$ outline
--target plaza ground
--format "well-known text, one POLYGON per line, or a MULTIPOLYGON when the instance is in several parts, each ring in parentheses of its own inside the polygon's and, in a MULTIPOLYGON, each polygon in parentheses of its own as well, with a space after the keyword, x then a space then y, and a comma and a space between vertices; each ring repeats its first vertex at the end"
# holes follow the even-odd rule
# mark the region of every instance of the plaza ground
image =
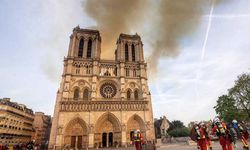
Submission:
MULTIPOLYGON (((197 150, 197 146, 195 145, 179 144, 169 144, 167 145, 162 145, 159 147, 157 147, 157 150, 197 150)), ((130 147, 126 148, 105 148, 101 150, 106 150, 110 149, 115 150, 135 150, 135 148, 133 147, 130 147)), ((221 145, 220 146, 219 142, 215 142, 211 145, 213 146, 213 150, 222 150, 221 145)), ((242 143, 240 142, 237 143, 237 148, 234 147, 234 150, 243 150, 242 145, 242 143)), ((250 142, 249 140, 248 142, 250 142)), ((99 148, 98 150, 100 150, 99 148)))

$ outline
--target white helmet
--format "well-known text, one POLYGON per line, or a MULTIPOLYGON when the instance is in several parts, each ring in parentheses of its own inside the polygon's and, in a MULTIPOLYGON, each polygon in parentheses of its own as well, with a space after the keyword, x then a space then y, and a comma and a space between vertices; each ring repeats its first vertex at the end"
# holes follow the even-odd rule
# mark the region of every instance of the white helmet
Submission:
POLYGON ((233 120, 232 123, 237 123, 237 120, 233 120))
POLYGON ((215 117, 213 121, 215 123, 221 122, 219 121, 221 120, 217 117, 215 117))
POLYGON ((204 126, 206 124, 203 122, 198 123, 201 125, 199 126, 204 126))

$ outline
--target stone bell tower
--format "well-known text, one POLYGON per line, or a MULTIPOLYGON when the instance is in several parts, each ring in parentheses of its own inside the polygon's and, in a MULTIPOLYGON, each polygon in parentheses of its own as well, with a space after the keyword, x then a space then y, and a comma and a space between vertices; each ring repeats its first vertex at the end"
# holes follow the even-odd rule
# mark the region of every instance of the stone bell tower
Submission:
POLYGON ((57 93, 56 101, 49 145, 49 149, 61 149, 65 147, 78 149, 100 147, 127 146, 131 144, 131 136, 134 130, 140 129, 145 140, 155 140, 152 106, 150 93, 148 87, 146 71, 147 64, 144 62, 143 49, 143 45, 139 35, 134 35, 120 34, 117 43, 117 48, 115 52, 115 60, 103 60, 100 58, 101 54, 101 37, 98 30, 83 29, 76 27, 70 37, 70 42, 68 52, 68 56, 64 58, 64 67, 60 87, 57 93))

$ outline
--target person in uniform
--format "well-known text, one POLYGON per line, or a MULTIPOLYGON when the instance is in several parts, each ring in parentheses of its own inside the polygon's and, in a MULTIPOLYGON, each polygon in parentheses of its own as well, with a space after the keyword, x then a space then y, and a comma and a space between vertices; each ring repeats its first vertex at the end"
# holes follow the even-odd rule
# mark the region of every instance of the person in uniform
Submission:
POLYGON ((247 140, 249 136, 249 134, 246 127, 245 126, 244 122, 240 123, 237 122, 237 120, 233 120, 233 122, 232 120, 233 126, 236 131, 238 135, 239 139, 241 139, 243 145, 243 149, 247 149, 247 150, 249 149, 249 145, 247 141, 247 140))
POLYGON ((143 140, 142 135, 139 129, 135 131, 132 137, 133 140, 135 145, 136 150, 142 150, 142 145, 141 145, 143 140))
POLYGON ((219 137, 220 145, 221 145, 223 150, 233 150, 232 142, 231 137, 229 133, 229 129, 228 131, 226 124, 223 122, 217 117, 216 117, 213 122, 213 124, 212 133, 217 135, 219 137))
POLYGON ((197 149, 206 150, 208 150, 208 145, 205 134, 206 130, 205 132, 205 128, 203 128, 203 123, 200 123, 200 124, 197 122, 195 122, 192 129, 190 133, 190 136, 193 141, 197 142, 197 149))
POLYGON ((209 136, 209 131, 208 126, 204 123, 202 121, 201 125, 200 125, 204 132, 206 140, 207 147, 211 150, 212 150, 211 140, 209 136))

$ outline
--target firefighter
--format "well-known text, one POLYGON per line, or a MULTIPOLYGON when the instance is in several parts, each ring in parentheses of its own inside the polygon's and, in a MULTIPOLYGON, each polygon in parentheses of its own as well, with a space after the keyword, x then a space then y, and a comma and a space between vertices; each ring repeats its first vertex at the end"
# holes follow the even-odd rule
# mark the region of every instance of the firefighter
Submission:
POLYGON ((201 125, 201 128, 203 128, 205 134, 206 140, 207 145, 210 150, 212 150, 211 140, 209 136, 209 130, 206 124, 205 123, 201 123, 200 127, 201 125))
POLYGON ((142 145, 141 145, 143 141, 142 135, 139 129, 135 131, 133 135, 133 139, 135 146, 136 150, 141 150, 142 149, 142 145))
POLYGON ((240 123, 237 122, 237 120, 234 120, 232 121, 234 129, 237 131, 239 139, 241 139, 243 145, 243 149, 247 149, 248 150, 249 148, 249 146, 247 140, 249 136, 249 134, 246 127, 245 126, 244 122, 240 123))
POLYGON ((201 150, 208 150, 209 149, 209 145, 206 134, 207 134, 207 129, 204 123, 202 121, 199 125, 200 138, 197 140, 197 142, 201 150))
POLYGON ((197 142, 197 149, 206 150, 207 150, 207 143, 205 135, 205 130, 200 126, 202 125, 200 122, 200 124, 197 122, 195 122, 192 129, 190 133, 190 137, 193 141, 197 142))
POLYGON ((219 138, 219 140, 223 150, 233 150, 232 142, 231 137, 227 128, 226 124, 224 122, 220 121, 221 120, 217 117, 216 117, 213 122, 214 124, 213 123, 213 127, 212 131, 214 135, 215 133, 219 138))

